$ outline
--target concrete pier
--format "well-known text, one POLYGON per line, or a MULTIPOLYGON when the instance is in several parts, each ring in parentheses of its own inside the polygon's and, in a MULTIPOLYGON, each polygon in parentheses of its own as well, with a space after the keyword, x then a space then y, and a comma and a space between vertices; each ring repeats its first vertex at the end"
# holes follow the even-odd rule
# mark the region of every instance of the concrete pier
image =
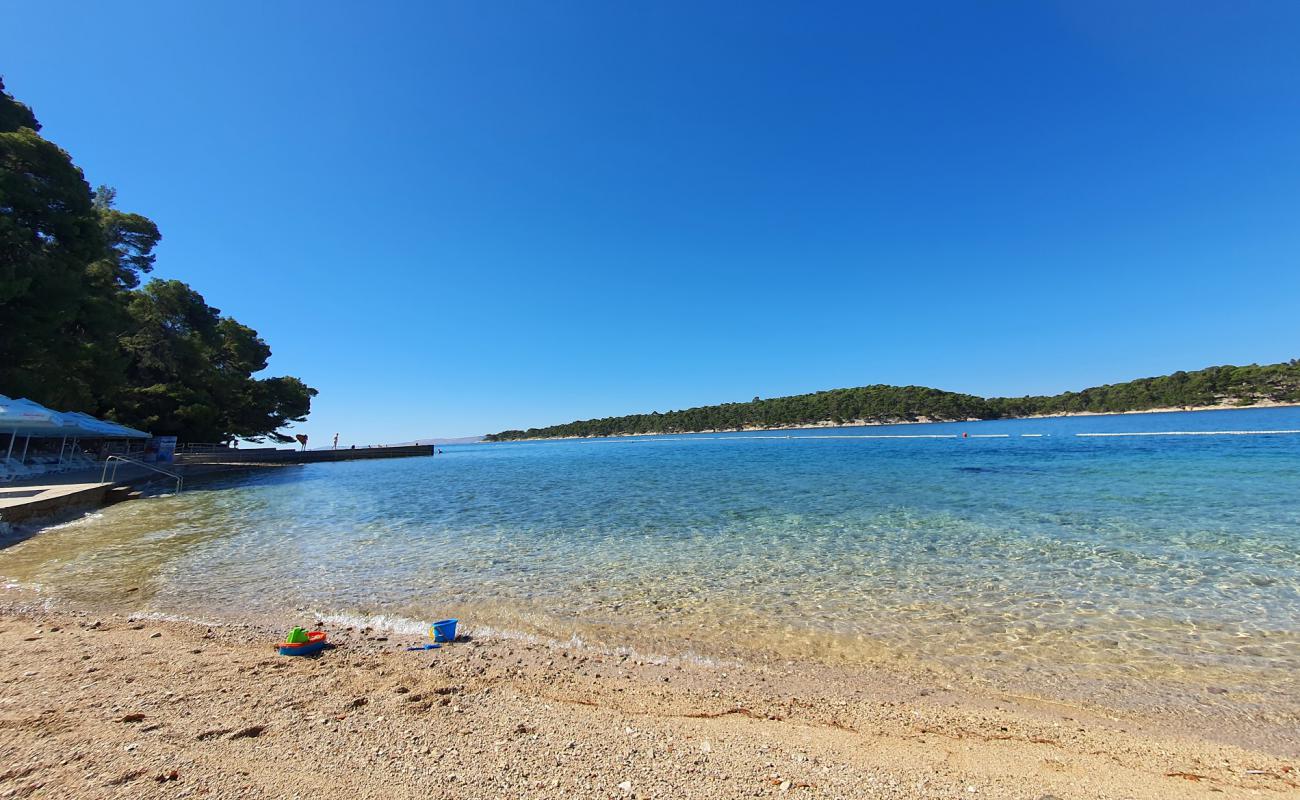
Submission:
MULTIPOLYGON (((143 467, 128 463, 120 463, 114 475, 116 481, 102 482, 102 467, 50 476, 43 476, 0 486, 0 523, 26 523, 77 512, 91 510, 118 500, 132 497, 131 489, 156 482, 167 484, 171 479, 143 467)), ((431 445, 409 445, 405 446, 308 451, 270 448, 218 450, 210 453, 190 453, 176 456, 175 462, 159 466, 180 474, 188 482, 191 478, 216 476, 252 469, 353 460, 429 456, 437 452, 431 445)))
POLYGON ((221 449, 210 452, 176 454, 175 463, 179 465, 244 463, 259 463, 304 464, 366 459, 432 456, 436 452, 433 445, 402 445, 400 446, 303 450, 285 448, 221 449))
POLYGON ((4 487, 0 488, 0 522, 11 523, 23 523, 35 519, 97 508, 104 504, 106 494, 113 484, 94 482, 90 483, 74 483, 55 485, 4 487))

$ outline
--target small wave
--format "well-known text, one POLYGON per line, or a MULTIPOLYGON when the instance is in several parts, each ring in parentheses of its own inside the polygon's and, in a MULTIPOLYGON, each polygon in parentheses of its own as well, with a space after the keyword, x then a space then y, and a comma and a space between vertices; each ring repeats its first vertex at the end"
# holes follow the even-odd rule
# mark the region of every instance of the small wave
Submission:
POLYGON ((211 620, 180 614, 141 610, 130 614, 130 618, 136 620, 145 620, 163 622, 174 622, 198 625, 206 627, 230 627, 230 623, 211 620))
POLYGON ((6 581, 1 588, 6 591, 25 591, 37 594, 44 592, 46 588, 43 584, 33 582, 29 583, 25 583, 16 581, 6 581))
POLYGON ((313 612, 315 617, 323 622, 340 627, 350 627, 360 629, 368 628, 408 635, 423 635, 427 632, 430 623, 394 615, 373 615, 338 613, 325 614, 313 612))
MULTIPOLYGON (((691 651, 672 656, 642 653, 629 646, 603 647, 591 644, 576 634, 565 640, 540 636, 523 631, 480 625, 459 625, 460 630, 476 639, 518 642, 574 651, 586 651, 608 656, 624 656, 650 664, 663 665, 686 663, 709 667, 734 667, 739 662, 727 662, 703 656, 691 651)), ((378 614, 316 613, 315 618, 326 624, 344 628, 379 630, 400 635, 425 636, 431 623, 397 615, 378 614)))
POLYGON ((50 531, 64 529, 80 525, 104 518, 103 512, 71 512, 75 515, 70 519, 52 524, 37 526, 43 531, 50 531))

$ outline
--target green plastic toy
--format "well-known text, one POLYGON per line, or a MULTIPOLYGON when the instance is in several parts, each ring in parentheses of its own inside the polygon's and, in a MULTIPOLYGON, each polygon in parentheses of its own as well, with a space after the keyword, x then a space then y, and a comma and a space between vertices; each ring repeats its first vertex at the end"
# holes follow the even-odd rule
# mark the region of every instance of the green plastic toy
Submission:
POLYGON ((286 637, 286 643, 293 644, 305 643, 309 641, 308 632, 303 628, 299 627, 295 627, 291 629, 286 637))

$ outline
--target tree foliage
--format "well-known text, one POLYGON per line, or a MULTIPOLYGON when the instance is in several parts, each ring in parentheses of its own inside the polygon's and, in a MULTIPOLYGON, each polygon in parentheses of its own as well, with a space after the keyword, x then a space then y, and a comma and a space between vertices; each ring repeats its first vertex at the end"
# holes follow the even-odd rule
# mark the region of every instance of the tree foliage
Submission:
POLYGON ((0 393, 27 397, 55 408, 82 410, 160 434, 174 434, 190 441, 225 441, 235 437, 289 441, 278 429, 307 416, 315 390, 293 377, 254 378, 266 365, 272 351, 254 330, 208 306, 201 295, 182 282, 153 280, 141 286, 141 277, 152 271, 161 233, 149 218, 115 208, 115 190, 103 186, 93 192, 68 153, 42 137, 33 111, 8 94, 0 80, 0 393))
POLYGON ((489 441, 561 437, 592 437, 654 433, 673 433, 840 424, 978 420, 1087 412, 1098 413, 1134 411, 1158 408, 1188 408, 1227 404, 1248 405, 1264 402, 1300 403, 1300 359, 1275 365, 1220 366, 1054 395, 1013 398, 986 398, 916 386, 874 385, 740 403, 732 403, 675 411, 578 421, 549 427, 506 431, 484 437, 489 441))

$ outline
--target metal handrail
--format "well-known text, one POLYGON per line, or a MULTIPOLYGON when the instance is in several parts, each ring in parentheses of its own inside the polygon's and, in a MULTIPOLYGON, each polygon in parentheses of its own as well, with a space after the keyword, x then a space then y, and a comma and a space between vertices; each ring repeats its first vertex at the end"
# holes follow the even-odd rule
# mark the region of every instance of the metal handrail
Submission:
POLYGON ((112 464, 112 480, 116 483, 116 476, 119 463, 128 463, 145 468, 172 478, 176 481, 176 493, 181 493, 183 486, 183 476, 148 463, 134 459, 116 455, 109 455, 105 460, 100 483, 108 482, 110 461, 112 464))

